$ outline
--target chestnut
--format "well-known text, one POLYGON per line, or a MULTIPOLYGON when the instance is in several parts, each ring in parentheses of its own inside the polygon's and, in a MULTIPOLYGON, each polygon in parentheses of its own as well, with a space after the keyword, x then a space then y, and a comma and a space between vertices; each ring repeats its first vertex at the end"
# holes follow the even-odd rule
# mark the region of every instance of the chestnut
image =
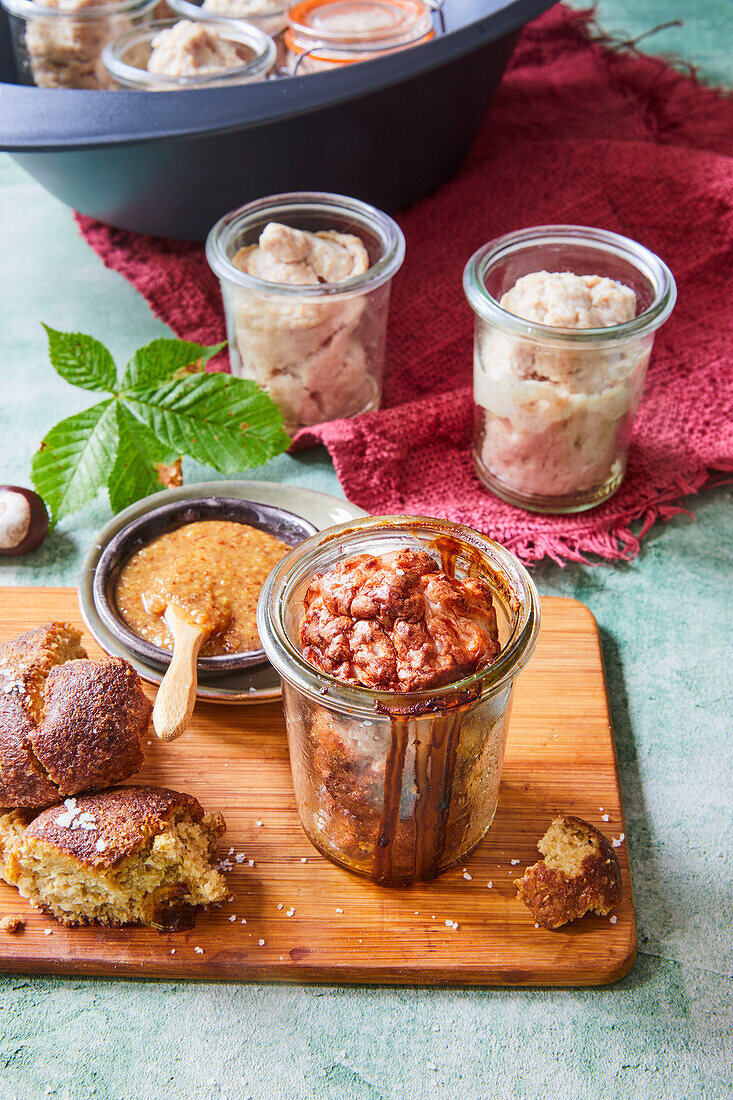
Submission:
POLYGON ((42 498, 32 491, 22 487, 4 484, 0 489, 0 555, 22 555, 37 548, 44 540, 48 531, 49 520, 46 508, 42 498))

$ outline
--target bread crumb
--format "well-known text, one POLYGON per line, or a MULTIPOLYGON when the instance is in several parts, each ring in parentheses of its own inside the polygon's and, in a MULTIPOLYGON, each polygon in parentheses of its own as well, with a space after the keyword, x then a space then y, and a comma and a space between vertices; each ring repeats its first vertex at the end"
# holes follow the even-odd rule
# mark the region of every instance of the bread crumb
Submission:
POLYGON ((17 933, 20 929, 24 927, 24 921, 21 915, 16 914, 14 915, 8 915, 0 919, 0 930, 12 934, 17 933))

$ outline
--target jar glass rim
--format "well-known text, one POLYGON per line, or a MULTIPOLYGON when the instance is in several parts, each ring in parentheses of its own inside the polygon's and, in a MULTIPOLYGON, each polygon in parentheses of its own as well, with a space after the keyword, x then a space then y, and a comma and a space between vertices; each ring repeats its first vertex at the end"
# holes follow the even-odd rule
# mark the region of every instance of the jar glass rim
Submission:
POLYGON ((184 17, 205 22, 217 20, 224 24, 233 24, 240 25, 244 22, 257 27, 258 22, 284 15, 287 10, 287 6, 283 5, 241 15, 229 15, 223 12, 210 12, 203 9, 203 0, 199 3, 194 0, 171 0, 168 4, 169 8, 184 17))
POLYGON ((206 239, 206 256, 210 267, 218 277, 252 291, 277 296, 328 298, 350 297, 378 287, 392 278, 403 262, 405 251, 404 235, 395 220, 376 208, 355 198, 324 192, 290 192, 271 196, 248 203, 228 213, 213 226, 206 239), (243 229, 250 223, 262 220, 262 214, 268 214, 267 220, 278 220, 309 213, 325 214, 331 211, 348 219, 379 238, 383 254, 363 273, 338 282, 309 285, 276 283, 253 276, 236 267, 229 255, 230 245, 237 245, 243 229))
POLYGON ((558 224, 533 227, 502 235, 479 248, 464 267, 463 282, 465 296, 476 314, 483 319, 510 333, 543 341, 575 345, 606 343, 621 341, 653 332, 667 320, 675 304, 677 293, 675 280, 668 266, 653 252, 634 240, 610 231, 583 226, 558 224), (567 328, 546 325, 521 318, 503 308, 486 288, 486 278, 492 267, 513 254, 529 250, 536 245, 585 245, 603 251, 634 266, 653 288, 654 297, 650 305, 639 315, 625 322, 598 328, 567 328))
POLYGON ((205 22, 220 25, 224 37, 246 46, 254 51, 254 56, 240 65, 213 72, 197 75, 170 76, 149 71, 130 64, 122 60, 121 53, 131 46, 141 44, 163 30, 170 29, 182 20, 177 18, 161 20, 132 28, 104 46, 102 53, 102 60, 109 74, 118 82, 134 89, 147 90, 154 86, 158 88, 168 90, 217 85, 231 82, 239 77, 249 76, 253 80, 265 75, 273 66, 276 56, 276 47, 271 38, 258 28, 241 21, 235 26, 229 21, 220 20, 212 17, 205 22))
POLYGON ((314 699, 369 716, 380 707, 418 708, 422 705, 481 687, 480 697, 496 693, 522 669, 534 650, 541 617, 539 597, 529 573, 513 554, 500 544, 472 529, 446 520, 416 515, 370 517, 341 524, 318 533, 296 547, 277 564, 263 586, 258 602, 257 615, 258 631, 267 656, 280 676, 314 699), (403 529, 408 538, 411 529, 437 536, 446 534, 482 552, 511 581, 511 592, 518 605, 511 631, 498 657, 491 665, 460 680, 429 691, 406 693, 387 692, 349 684, 320 670, 306 660, 301 651, 289 638, 283 619, 289 593, 295 585, 308 575, 325 548, 342 541, 345 557, 352 548, 355 555, 367 549, 361 545, 371 533, 403 529), (353 535, 353 547, 347 545, 353 535))
POLYGON ((132 12, 142 15, 153 9, 159 0, 117 0, 92 6, 79 10, 73 10, 56 7, 48 7, 33 0, 0 0, 0 5, 11 14, 27 19, 32 18, 66 19, 76 22, 90 21, 132 12))
MULTIPOLYGON (((309 18, 321 9, 344 0, 301 0, 289 8, 288 15, 288 31, 306 43, 314 43, 322 48, 329 47, 356 50, 370 50, 386 49, 399 45, 409 45, 421 40, 432 30, 432 7, 424 0, 393 0, 388 6, 401 12, 403 19, 391 25, 360 30, 343 30, 313 25, 309 18), (412 31, 410 39, 405 41, 405 35, 412 31)), ((376 0, 375 6, 384 6, 376 0)))

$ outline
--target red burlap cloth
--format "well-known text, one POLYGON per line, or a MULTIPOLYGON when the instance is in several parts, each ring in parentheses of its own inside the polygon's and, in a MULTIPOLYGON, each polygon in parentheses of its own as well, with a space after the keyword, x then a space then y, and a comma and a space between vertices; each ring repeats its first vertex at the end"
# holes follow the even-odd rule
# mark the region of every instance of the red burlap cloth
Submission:
MULTIPOLYGON (((733 468, 733 98, 705 88, 662 62, 588 38, 590 15, 557 7, 527 27, 492 109, 465 165, 446 186, 397 217, 408 241, 405 265, 394 283, 389 328, 388 366, 382 410, 354 419, 328 423, 300 433, 296 444, 325 443, 348 499, 373 513, 420 513, 452 518, 489 533, 530 563, 548 555, 558 561, 631 558, 654 520, 680 512, 679 500, 733 468), (680 298, 671 319, 659 332, 633 440, 627 476, 619 492, 603 506, 577 517, 539 517, 507 505, 482 488, 473 471, 470 456, 473 316, 462 295, 461 276, 466 259, 485 241, 515 228, 550 222, 580 223, 615 230, 640 241, 664 258, 676 276, 680 298)), ((137 236, 79 217, 82 233, 108 266, 123 273, 178 335, 208 344, 225 338, 219 290, 199 246, 137 236)))

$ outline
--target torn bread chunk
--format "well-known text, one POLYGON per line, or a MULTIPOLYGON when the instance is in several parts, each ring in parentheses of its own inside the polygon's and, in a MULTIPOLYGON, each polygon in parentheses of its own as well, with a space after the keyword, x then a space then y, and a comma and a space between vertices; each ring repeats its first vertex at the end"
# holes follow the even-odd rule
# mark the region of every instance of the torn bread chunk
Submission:
POLYGON ((98 924, 115 925, 143 923, 159 930, 173 931, 193 927, 196 908, 225 900, 228 893, 226 881, 214 864, 217 840, 226 830, 220 813, 207 814, 193 796, 154 786, 133 786, 115 788, 75 799, 42 811, 20 835, 10 836, 11 823, 6 822, 4 876, 32 905, 67 925, 98 924))
POLYGON ((23 634, 0 648, 0 807, 43 807, 84 790, 101 788, 126 780, 144 764, 144 740, 153 706, 143 692, 141 680, 129 663, 118 657, 91 662, 80 643, 80 634, 70 623, 51 623, 23 634))
POLYGON ((608 840, 588 822, 573 816, 556 817, 537 845, 544 858, 526 870, 522 878, 515 880, 519 898, 530 910, 537 925, 548 929, 555 929, 590 912, 606 916, 621 897, 621 875, 619 862, 608 840))

